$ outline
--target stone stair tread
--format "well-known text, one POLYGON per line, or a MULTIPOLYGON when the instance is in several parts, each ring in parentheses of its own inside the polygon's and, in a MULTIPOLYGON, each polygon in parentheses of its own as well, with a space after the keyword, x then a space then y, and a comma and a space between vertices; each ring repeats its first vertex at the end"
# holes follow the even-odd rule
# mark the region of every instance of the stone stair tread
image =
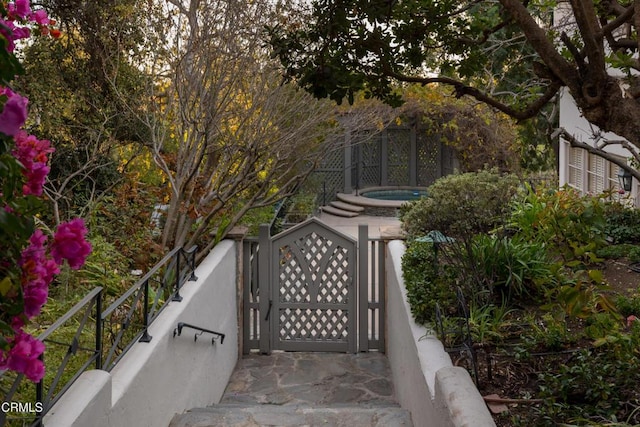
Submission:
POLYGON ((223 404, 210 407, 194 409, 174 417, 169 427, 260 426, 284 426, 291 427, 324 425, 342 427, 391 427, 412 427, 411 417, 408 411, 397 406, 389 405, 375 405, 370 407, 361 405, 328 405, 324 406, 312 405, 274 405, 266 404, 256 405, 223 404))
POLYGON ((356 212, 360 213, 364 211, 364 207, 355 205, 341 201, 337 200, 333 200, 335 201, 330 202, 330 205, 334 207, 342 210, 356 212))
POLYGON ((327 205, 320 208, 323 212, 338 216, 350 218, 356 217, 360 214, 359 213, 336 208, 330 205, 327 205))

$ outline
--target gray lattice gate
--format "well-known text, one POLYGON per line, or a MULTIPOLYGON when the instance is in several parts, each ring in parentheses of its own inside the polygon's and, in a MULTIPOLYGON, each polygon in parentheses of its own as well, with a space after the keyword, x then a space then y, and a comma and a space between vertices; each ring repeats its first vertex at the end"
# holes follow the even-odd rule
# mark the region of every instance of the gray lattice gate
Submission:
POLYGON ((383 255, 382 242, 368 240, 366 226, 361 226, 359 232, 361 243, 327 226, 315 218, 270 238, 267 227, 262 229, 259 241, 245 241, 244 249, 243 344, 245 353, 255 348, 265 353, 272 350, 353 352, 374 349, 383 351, 384 341, 383 310, 384 286, 380 279, 384 276, 380 261, 383 255))
POLYGON ((356 273, 357 251, 356 242, 338 233, 316 220, 312 220, 299 226, 286 231, 274 237, 272 241, 272 260, 271 271, 273 288, 272 295, 271 330, 274 334, 272 347, 277 350, 300 351, 356 351, 356 273))

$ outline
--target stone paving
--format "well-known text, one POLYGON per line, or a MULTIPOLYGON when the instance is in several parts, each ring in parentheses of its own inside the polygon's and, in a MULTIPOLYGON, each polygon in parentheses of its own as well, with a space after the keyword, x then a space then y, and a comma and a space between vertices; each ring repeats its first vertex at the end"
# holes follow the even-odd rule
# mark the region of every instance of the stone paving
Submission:
POLYGON ((250 354, 239 361, 228 385, 220 404, 206 408, 195 409, 175 417, 169 427, 258 426, 281 426, 296 427, 300 426, 375 427, 412 427, 410 414, 399 406, 395 400, 389 365, 385 355, 373 352, 353 354, 333 353, 297 353, 275 352, 270 355, 250 354))
POLYGON ((298 404, 312 404, 316 405, 329 404, 397 404, 394 397, 390 370, 386 357, 382 354, 374 352, 353 354, 333 353, 302 353, 278 352, 268 356, 253 354, 244 357, 238 364, 227 387, 221 403, 298 404))

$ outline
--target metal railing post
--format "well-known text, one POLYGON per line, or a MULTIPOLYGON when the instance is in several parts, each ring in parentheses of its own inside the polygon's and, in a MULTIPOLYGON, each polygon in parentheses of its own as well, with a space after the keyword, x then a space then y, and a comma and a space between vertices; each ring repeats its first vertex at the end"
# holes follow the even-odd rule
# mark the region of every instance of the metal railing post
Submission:
POLYGON ((149 280, 144 281, 144 301, 143 308, 144 312, 143 313, 143 324, 144 328, 142 337, 139 340, 139 342, 150 342, 153 337, 149 335, 148 330, 149 323, 148 319, 149 311, 149 280))
POLYGON ((189 279, 190 281, 194 281, 198 280, 197 276, 195 274, 195 262, 197 249, 193 248, 192 248, 190 264, 191 271, 191 275, 189 279))
MULTIPOLYGON (((48 408, 45 408, 43 400, 44 398, 44 376, 36 385, 36 402, 40 402, 42 405, 42 410, 36 413, 37 419, 35 426, 40 427, 42 426, 42 419, 43 415, 47 412, 48 408)), ((44 351, 38 358, 44 365, 44 351)))
POLYGON ((180 266, 180 256, 182 252, 181 248, 176 254, 176 269, 175 288, 175 292, 172 301, 182 301, 183 298, 181 297, 180 292, 180 281, 181 277, 180 266))
POLYGON ((96 369, 101 370, 102 368, 102 348, 103 350, 102 341, 102 289, 96 296, 96 325, 95 340, 96 348, 95 346, 96 356, 96 369))

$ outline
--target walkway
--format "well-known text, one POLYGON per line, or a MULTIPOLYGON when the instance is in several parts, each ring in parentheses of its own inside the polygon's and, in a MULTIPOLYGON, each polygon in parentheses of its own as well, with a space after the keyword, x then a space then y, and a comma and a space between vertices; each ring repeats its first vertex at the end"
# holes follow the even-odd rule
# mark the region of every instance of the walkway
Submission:
MULTIPOLYGON (((351 354, 339 353, 307 353, 275 352, 270 355, 251 354, 243 357, 238 363, 220 403, 206 408, 197 408, 176 416, 169 427, 268 426, 281 426, 296 427, 303 426, 372 427, 412 427, 410 412, 399 407, 394 396, 391 372, 386 355, 375 352, 351 354)), ((400 221, 396 218, 368 216, 346 218, 323 214, 318 219, 336 230, 357 239, 359 224, 368 224, 369 238, 396 237, 400 234, 400 221)))
POLYGON ((173 419, 171 427, 248 426, 304 426, 389 427, 412 426, 410 414, 398 406, 394 397, 390 368, 385 355, 373 352, 353 354, 335 353, 297 353, 275 352, 271 355, 249 355, 240 360, 231 378, 220 404, 208 408, 194 409, 173 419))
POLYGON ((401 232, 401 223, 399 219, 390 217, 368 216, 363 215, 353 218, 348 218, 340 217, 324 213, 321 213, 318 217, 322 222, 343 233, 357 239, 358 235, 358 225, 366 223, 369 227, 369 238, 390 237, 398 237, 401 232))

